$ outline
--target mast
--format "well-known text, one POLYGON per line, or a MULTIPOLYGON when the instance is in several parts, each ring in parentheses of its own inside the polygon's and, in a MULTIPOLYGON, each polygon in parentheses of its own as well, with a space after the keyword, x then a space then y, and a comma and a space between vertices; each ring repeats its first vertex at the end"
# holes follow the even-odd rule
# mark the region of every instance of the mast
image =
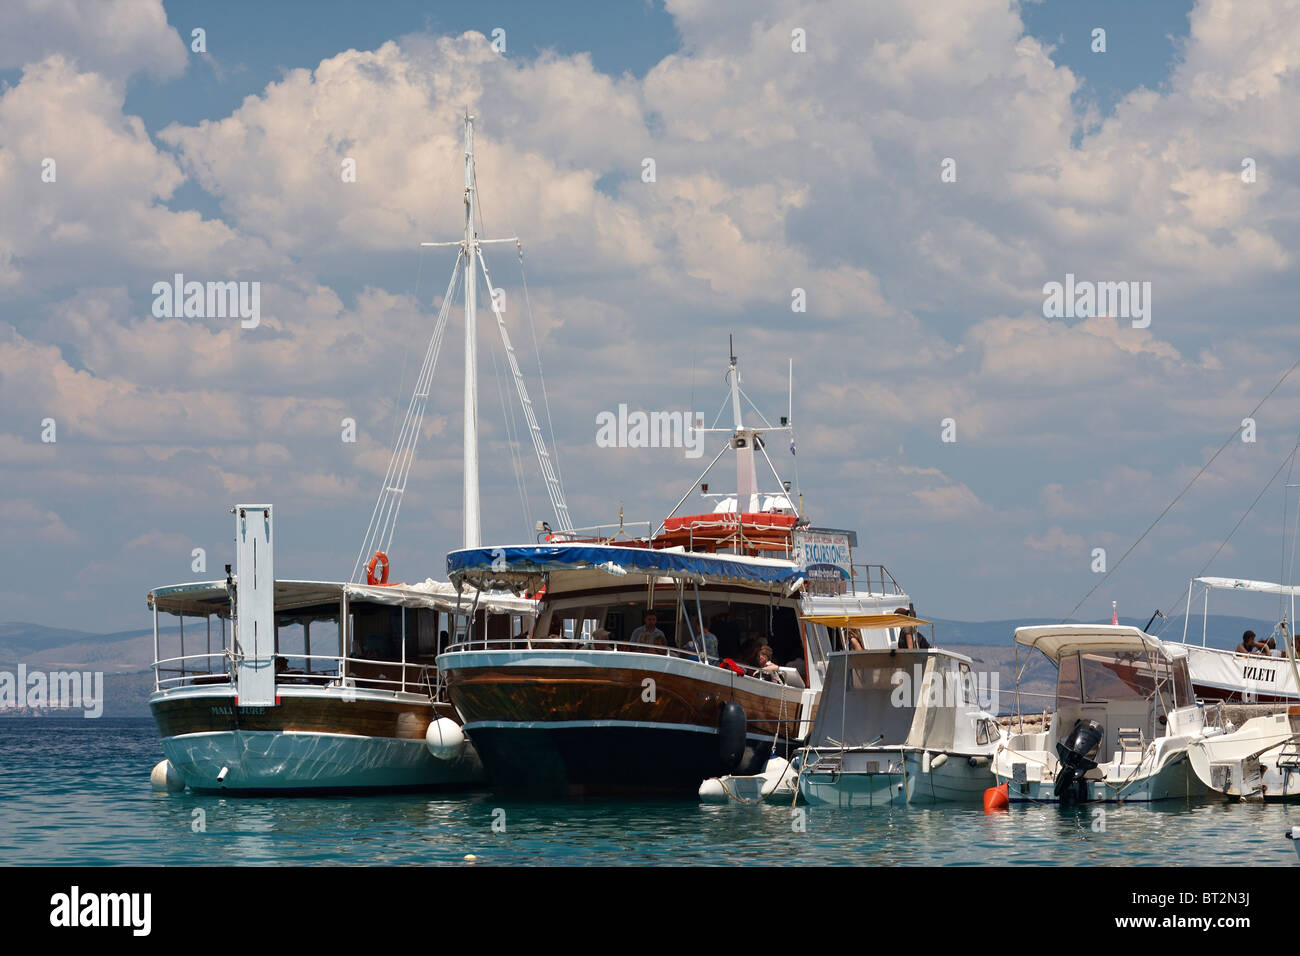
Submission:
POLYGON ((478 408, 476 374, 476 301, 478 249, 474 226, 474 198, 473 115, 465 112, 465 183, 464 198, 466 215, 464 244, 467 266, 465 288, 464 391, 463 470, 463 548, 478 548, 481 544, 481 534, 478 443, 477 426, 478 408))
POLYGON ((756 469, 754 457, 754 443, 757 439, 756 431, 744 429, 741 409, 738 366, 732 339, 729 335, 729 375, 734 422, 734 436, 732 442, 736 450, 737 484, 737 512, 741 513, 758 510, 756 469))

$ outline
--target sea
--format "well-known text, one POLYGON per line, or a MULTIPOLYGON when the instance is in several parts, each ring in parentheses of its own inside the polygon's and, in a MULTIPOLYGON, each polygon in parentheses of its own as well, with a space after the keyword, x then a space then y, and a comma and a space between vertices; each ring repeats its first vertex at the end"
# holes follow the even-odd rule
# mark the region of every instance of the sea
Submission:
POLYGON ((894 865, 1294 866, 1299 861, 1285 830, 1300 823, 1300 805, 1229 804, 1203 800, 1097 807, 1018 806, 986 815, 980 806, 839 809, 701 804, 693 800, 511 801, 487 792, 310 797, 241 797, 153 792, 149 772, 162 757, 155 727, 149 719, 56 720, 11 718, 0 721, 0 859, 10 865, 380 865, 423 864, 457 866, 894 865))

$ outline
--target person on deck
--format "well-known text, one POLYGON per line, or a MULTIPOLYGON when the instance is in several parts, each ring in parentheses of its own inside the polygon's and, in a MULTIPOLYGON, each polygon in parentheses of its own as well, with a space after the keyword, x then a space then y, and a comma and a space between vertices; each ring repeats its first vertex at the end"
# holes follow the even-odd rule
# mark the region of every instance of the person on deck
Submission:
POLYGON ((629 640, 634 644, 653 644, 667 648, 667 640, 665 634, 657 626, 657 615, 652 609, 645 613, 643 620, 644 624, 632 630, 629 640))
POLYGON ((764 644, 759 649, 757 655, 757 677, 778 682, 784 682, 780 674, 780 667, 773 659, 774 651, 771 646, 764 644))
POLYGON ((1251 630, 1246 630, 1243 634, 1241 642, 1236 649, 1236 653, 1255 653, 1257 649, 1255 633, 1251 630))

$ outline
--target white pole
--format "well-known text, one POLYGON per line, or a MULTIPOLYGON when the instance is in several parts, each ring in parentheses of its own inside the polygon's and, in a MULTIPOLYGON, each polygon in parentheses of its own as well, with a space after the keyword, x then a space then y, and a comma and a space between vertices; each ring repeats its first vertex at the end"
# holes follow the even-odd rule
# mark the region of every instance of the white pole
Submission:
POLYGON ((1192 597, 1193 581, 1189 581, 1189 587, 1184 619, 1184 626, 1183 643, 1187 644, 1187 635, 1189 622, 1190 608, 1190 602, 1192 597))
POLYGON ((158 620, 157 596, 154 597, 153 617, 154 672, 155 674, 155 691, 160 690, 158 669, 159 653, 158 620))
POLYGON ((1208 621, 1208 596, 1210 589, 1207 585, 1205 590, 1203 616, 1203 641, 1202 646, 1206 647, 1206 636, 1208 621))
POLYGON ((481 528, 479 504, 476 365, 476 294, 477 276, 476 261, 478 252, 473 220, 474 210, 473 115, 465 113, 465 250, 468 258, 465 276, 465 346, 463 466, 463 548, 478 548, 481 544, 481 528))

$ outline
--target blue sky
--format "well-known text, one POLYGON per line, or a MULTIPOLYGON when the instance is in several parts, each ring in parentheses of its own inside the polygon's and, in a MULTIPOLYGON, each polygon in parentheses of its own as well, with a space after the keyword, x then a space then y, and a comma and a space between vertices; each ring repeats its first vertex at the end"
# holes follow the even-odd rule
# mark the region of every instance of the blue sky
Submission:
MULTIPOLYGON (((618 4, 91 3, 43 15, 21 0, 0 19, 0 291, 0 516, 23 548, 3 559, 0 618, 106 630, 140 622, 147 588, 191 578, 191 550, 206 549, 209 574, 230 558, 228 506, 257 499, 277 504, 282 574, 336 579, 350 571, 452 260, 420 240, 455 238, 460 222, 459 112, 468 103, 478 115, 480 195, 487 232, 524 237, 533 326, 510 250, 488 252, 529 386, 541 402, 532 335, 537 334, 569 503, 579 523, 660 519, 700 470, 678 450, 597 448, 596 416, 619 407, 716 411, 728 335, 735 334, 748 392, 771 417, 784 413, 786 361, 795 360, 799 481, 817 523, 859 529, 859 560, 887 564, 928 613, 952 619, 1058 618, 1095 584, 1094 548, 1116 560, 1300 354, 1295 327, 1300 16, 1289 2, 1247 19, 1221 0, 1132 4, 956 0, 936 5, 669 0, 618 4), (151 315, 153 284, 175 275, 262 284, 261 327, 151 315), (1067 320, 1045 316, 1043 285, 1066 278, 1152 285, 1150 327, 1119 314, 1067 320), (358 442, 340 441, 342 419, 357 420, 358 442), (358 161, 357 183, 341 182, 343 158, 358 161), (190 51, 192 28, 206 30, 207 53, 190 51), (41 182, 41 162, 57 159, 57 182, 41 182), (45 418, 58 421, 58 442, 40 440, 45 418), (791 311, 793 289, 805 289, 808 311, 791 311), (1091 51, 1095 27, 1106 29, 1106 53, 1091 51), (489 46, 495 28, 506 31, 504 57, 489 46), (940 440, 944 419, 955 419, 957 442, 940 440), (656 159, 656 181, 641 181, 645 158, 656 159)), ((1300 424, 1300 382, 1288 381, 1259 413, 1257 441, 1235 442, 1080 614, 1145 616, 1185 587, 1293 447, 1300 424)), ((437 576, 460 535, 460 316, 455 312, 394 553, 399 576, 437 576)), ((528 483, 521 507, 500 394, 509 390, 491 323, 480 323, 485 539, 517 542, 547 509, 528 447, 518 448, 528 483)), ((1275 580, 1283 571, 1280 477, 1210 571, 1275 580)))

